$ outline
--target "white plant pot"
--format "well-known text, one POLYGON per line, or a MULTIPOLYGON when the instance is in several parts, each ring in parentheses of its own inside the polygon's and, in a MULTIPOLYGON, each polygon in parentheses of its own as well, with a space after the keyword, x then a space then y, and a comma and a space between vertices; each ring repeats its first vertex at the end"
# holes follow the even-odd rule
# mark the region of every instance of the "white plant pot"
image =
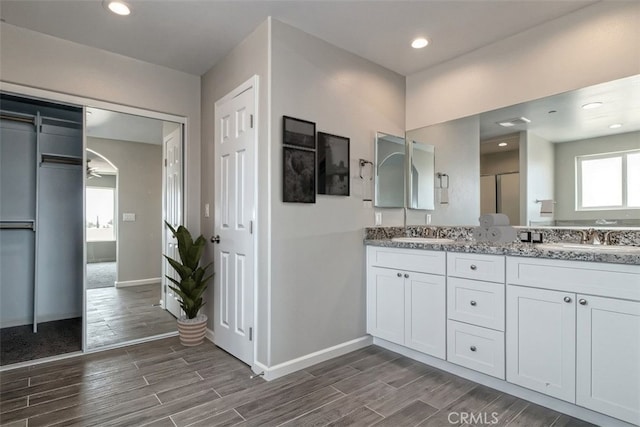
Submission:
POLYGON ((181 344, 184 346, 196 346, 202 343, 205 337, 207 321, 207 316, 203 314, 200 314, 192 319, 188 319, 185 317, 181 317, 177 320, 178 328, 181 344))

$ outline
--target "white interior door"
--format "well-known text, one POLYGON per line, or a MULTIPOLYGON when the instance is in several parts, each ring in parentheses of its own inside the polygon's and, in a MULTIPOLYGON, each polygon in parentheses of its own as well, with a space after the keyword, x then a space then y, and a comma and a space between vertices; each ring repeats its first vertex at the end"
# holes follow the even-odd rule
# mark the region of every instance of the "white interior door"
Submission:
MULTIPOLYGON (((164 138, 165 154, 165 189, 164 204, 165 220, 175 228, 181 225, 182 213, 182 126, 180 125, 172 132, 164 138)), ((165 308, 172 314, 177 317, 181 317, 181 309, 176 295, 168 286, 169 281, 166 277, 166 274, 179 281, 179 276, 166 260, 163 260, 163 273, 162 278, 165 308)), ((179 255, 177 245, 177 241, 173 236, 171 231, 163 224, 165 234, 164 239, 164 254, 173 258, 179 260, 179 255)))
POLYGON ((219 240, 214 249, 214 302, 215 306, 214 339, 215 344, 249 365, 253 365, 254 273, 254 233, 256 194, 256 135, 254 123, 255 105, 255 85, 252 79, 215 104, 215 222, 214 231, 219 240))

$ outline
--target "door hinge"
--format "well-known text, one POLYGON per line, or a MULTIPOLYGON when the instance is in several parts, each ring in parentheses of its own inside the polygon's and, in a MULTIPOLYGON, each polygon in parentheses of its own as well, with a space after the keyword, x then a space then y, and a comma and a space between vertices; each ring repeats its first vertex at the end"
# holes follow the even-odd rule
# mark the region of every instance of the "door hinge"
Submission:
POLYGON ((253 337, 252 328, 251 326, 249 329, 249 340, 252 341, 253 337))
POLYGON ((254 126, 254 115, 252 114, 250 114, 250 128, 253 128, 254 126))
POLYGON ((165 157, 164 161, 164 165, 166 168, 167 164, 167 160, 165 157))
POLYGON ((249 228, 250 234, 253 234, 253 221, 250 221, 250 226, 249 228))

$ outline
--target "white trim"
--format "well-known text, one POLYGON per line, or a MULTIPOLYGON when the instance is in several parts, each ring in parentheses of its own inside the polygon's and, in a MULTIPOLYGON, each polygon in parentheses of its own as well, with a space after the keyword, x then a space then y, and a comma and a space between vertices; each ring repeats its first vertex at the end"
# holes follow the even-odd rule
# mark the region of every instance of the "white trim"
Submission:
POLYGON ((53 362, 99 352, 126 347, 142 343, 155 341, 179 335, 177 331, 175 331, 150 337, 142 338, 106 346, 80 351, 38 359, 13 364, 0 366, 0 372, 8 371, 21 368, 38 365, 46 363, 53 362))
POLYGON ((205 333, 205 338, 209 340, 210 342, 214 343, 214 331, 207 327, 205 333))
POLYGON ((152 284, 159 284, 161 287, 161 277, 151 278, 135 280, 123 281, 115 281, 115 288, 120 288, 138 286, 152 284))
POLYGON ((271 367, 268 367, 259 362, 255 362, 254 372, 264 372, 264 379, 270 381, 325 361, 348 353, 368 346, 372 344, 372 337, 368 335, 321 350, 279 364, 271 367))
POLYGON ((633 425, 625 422, 549 396, 521 387, 482 373, 456 365, 450 362, 430 356, 397 344, 379 338, 373 337, 373 344, 400 354, 428 365, 483 385, 551 409, 594 424, 611 427, 633 427, 633 425))

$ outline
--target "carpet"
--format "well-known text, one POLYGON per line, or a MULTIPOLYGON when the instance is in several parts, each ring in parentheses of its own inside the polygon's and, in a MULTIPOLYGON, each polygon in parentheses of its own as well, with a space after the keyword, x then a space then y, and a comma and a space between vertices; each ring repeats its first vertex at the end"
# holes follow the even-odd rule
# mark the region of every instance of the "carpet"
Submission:
POLYGON ((87 289, 94 289, 110 287, 114 287, 116 279, 116 262, 103 262, 99 263, 87 263, 87 289))
POLYGON ((49 322, 38 323, 38 333, 33 333, 31 325, 25 325, 0 329, 0 366, 78 351, 82 350, 82 318, 74 318, 49 322))

